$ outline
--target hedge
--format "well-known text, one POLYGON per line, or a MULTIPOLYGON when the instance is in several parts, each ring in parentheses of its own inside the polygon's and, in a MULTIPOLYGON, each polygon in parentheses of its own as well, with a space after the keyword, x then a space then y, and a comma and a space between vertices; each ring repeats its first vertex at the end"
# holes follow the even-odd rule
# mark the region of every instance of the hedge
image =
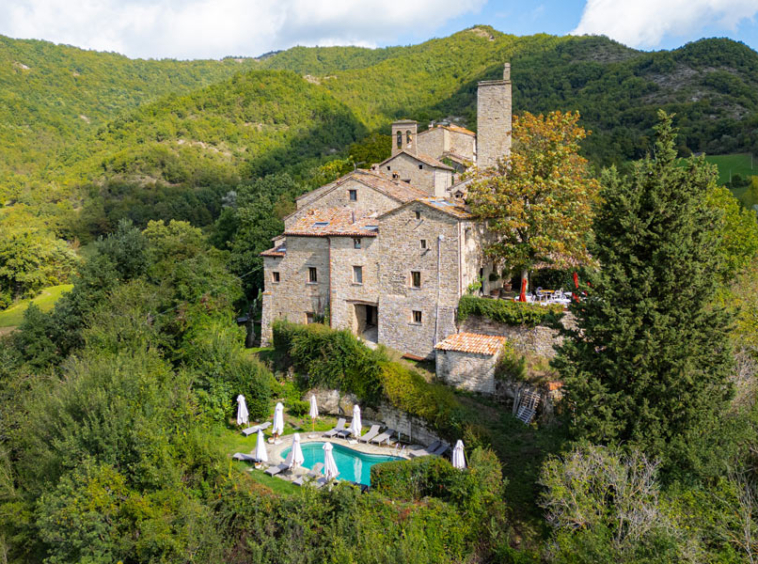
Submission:
POLYGON ((383 398, 396 408, 424 420, 434 429, 445 435, 459 436, 461 428, 458 403, 452 391, 440 384, 429 383, 416 371, 399 362, 393 362, 382 346, 372 351, 347 330, 337 331, 320 324, 299 325, 280 320, 273 324, 273 344, 279 358, 286 367, 292 366, 298 374, 302 387, 329 387, 355 394, 361 401, 374 406, 383 398))
POLYGON ((497 322, 513 326, 525 325, 532 327, 559 319, 564 314, 564 307, 559 304, 545 306, 533 303, 525 303, 508 300, 501 300, 489 299, 466 295, 460 299, 458 309, 458 320, 463 321, 470 316, 476 316, 485 317, 497 322))

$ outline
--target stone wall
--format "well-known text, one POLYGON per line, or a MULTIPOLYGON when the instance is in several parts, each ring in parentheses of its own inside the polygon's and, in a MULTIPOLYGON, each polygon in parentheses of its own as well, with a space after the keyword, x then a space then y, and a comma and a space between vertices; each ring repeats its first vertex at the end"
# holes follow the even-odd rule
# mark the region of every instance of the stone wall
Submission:
POLYGON ((469 160, 473 161, 476 147, 476 137, 460 132, 452 131, 448 131, 449 142, 446 148, 446 152, 450 152, 463 157, 469 160))
POLYGON ((437 169, 426 164, 405 153, 400 153, 382 165, 381 170, 382 174, 391 175, 394 171, 398 174, 400 179, 404 181, 410 181, 411 185, 419 189, 427 191, 431 195, 435 195, 435 182, 439 185, 437 189, 441 189, 444 195, 444 190, 452 186, 453 171, 442 169, 437 169), (435 181, 435 175, 438 179, 435 181))
POLYGON ((497 160, 510 153, 512 124, 512 88, 510 80, 510 68, 507 63, 504 70, 504 80, 499 80, 479 82, 477 98, 477 166, 481 168, 495 167, 497 160))
POLYGON ((421 203, 412 203, 380 218, 379 256, 380 254, 379 342, 406 353, 422 357, 432 357, 435 343, 455 332, 455 314, 459 297, 459 271, 458 220, 446 214, 421 203), (411 271, 419 271, 421 276, 421 288, 411 288, 411 271), (413 322, 413 311, 422 311, 422 320, 420 324, 413 322), (420 242, 426 240, 427 249, 422 249, 420 242), (438 244, 441 266, 438 270, 438 244), (439 242, 438 235, 444 235, 444 241, 439 242), (440 319, 436 319, 438 302, 440 319), (416 211, 422 215, 416 220, 416 211))
MULTIPOLYGON (((504 336, 521 354, 528 353, 550 359, 554 358, 556 354, 555 347, 563 343, 563 338, 556 329, 543 326, 532 327, 522 326, 514 326, 498 323, 484 317, 470 316, 461 323, 459 328, 460 332, 466 332, 497 336, 504 336)), ((572 326, 574 322, 573 317, 566 313, 562 322, 567 327, 572 326)))
POLYGON ((500 353, 493 355, 469 353, 457 351, 436 350, 436 376, 445 383, 460 389, 488 394, 494 394, 496 388, 494 375, 497 362, 500 357, 500 353))
POLYGON ((445 144, 447 131, 440 127, 435 127, 422 132, 418 135, 418 149, 420 153, 431 156, 438 159, 442 156, 444 152, 448 151, 445 144))
POLYGON ((332 282, 331 295, 331 326, 336 329, 349 329, 356 334, 359 330, 355 304, 368 304, 377 305, 379 300, 379 263, 378 252, 379 244, 377 238, 368 237, 360 238, 360 249, 355 249, 354 239, 350 237, 331 237, 331 248, 332 282), (356 283, 354 279, 353 266, 362 266, 363 280, 362 284, 356 283))
POLYGON ((323 314, 328 303, 329 275, 329 240, 323 237, 298 237, 288 236, 286 241, 287 249, 286 256, 282 258, 264 257, 264 293, 269 296, 263 300, 262 331, 262 343, 265 347, 270 342, 271 332, 271 323, 278 318, 284 318, 296 323, 307 323, 308 314, 318 315, 323 314), (313 284, 309 282, 309 267, 317 268, 318 282, 313 284), (279 272, 280 282, 274 282, 273 276, 274 271, 279 272))
POLYGON ((392 123, 392 150, 391 154, 394 155, 404 150, 412 154, 417 154, 417 137, 418 123, 412 120, 403 120, 392 123), (397 141, 397 134, 400 133, 402 137, 402 141, 399 147, 397 141), (411 137, 410 144, 408 141, 408 133, 410 132, 411 137))
MULTIPOLYGON (((404 442, 427 446, 441 438, 427 426, 425 422, 406 413, 385 402, 374 408, 365 407, 359 404, 361 408, 361 417, 364 428, 369 428, 373 424, 379 424, 399 432, 404 442)), ((349 422, 352 416, 352 411, 357 399, 355 395, 343 393, 338 390, 316 388, 305 393, 302 397, 302 401, 309 401, 312 394, 315 394, 320 414, 346 418, 349 422)))

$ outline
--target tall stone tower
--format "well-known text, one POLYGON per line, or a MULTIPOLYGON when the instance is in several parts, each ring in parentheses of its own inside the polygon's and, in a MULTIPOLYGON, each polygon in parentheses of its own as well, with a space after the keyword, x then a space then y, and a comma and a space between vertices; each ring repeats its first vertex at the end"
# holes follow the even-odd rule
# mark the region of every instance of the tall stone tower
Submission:
POLYGON ((510 76, 510 64, 505 62, 502 80, 482 81, 478 83, 477 108, 477 158, 476 163, 479 168, 485 168, 494 167, 499 159, 510 153, 512 137, 512 86, 510 76))
POLYGON ((403 150, 411 154, 418 155, 416 139, 418 128, 417 122, 412 120, 395 121, 392 125, 392 157, 403 150))

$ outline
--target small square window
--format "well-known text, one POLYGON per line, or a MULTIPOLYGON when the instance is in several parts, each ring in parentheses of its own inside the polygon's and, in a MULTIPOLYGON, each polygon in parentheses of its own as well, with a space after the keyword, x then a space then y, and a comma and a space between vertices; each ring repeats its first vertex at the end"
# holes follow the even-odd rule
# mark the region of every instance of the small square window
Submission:
POLYGON ((306 315, 306 324, 313 324, 315 321, 315 314, 311 312, 307 312, 306 315))
POLYGON ((411 286, 414 288, 420 288, 421 286, 421 272, 419 271, 411 271, 411 286))
POLYGON ((427 249, 427 242, 425 239, 421 239, 420 242, 421 249, 427 249))
POLYGON ((313 267, 309 267, 309 274, 308 279, 309 283, 317 283, 318 281, 317 272, 317 268, 313 267))
POLYGON ((418 167, 420 170, 423 169, 423 165, 421 164, 419 164, 418 167))
POLYGON ((421 218, 421 213, 420 211, 416 211, 415 214, 415 218, 418 220, 422 219, 421 218))
POLYGON ((349 190, 348 189, 349 199, 351 201, 357 201, 357 190, 353 189, 349 190))
POLYGON ((361 238, 354 238, 353 241, 354 249, 361 249, 361 245, 362 243, 361 238))
POLYGON ((389 172, 391 170, 391 166, 389 165, 386 167, 389 172))
POLYGON ((362 271, 362 266, 353 266, 353 282, 357 284, 362 284, 363 282, 362 271))
POLYGON ((277 271, 273 271, 272 274, 272 282, 277 283, 281 282, 280 281, 280 273, 277 271))
POLYGON ((413 317, 413 323, 417 324, 421 324, 422 322, 422 312, 415 309, 412 313, 413 317))

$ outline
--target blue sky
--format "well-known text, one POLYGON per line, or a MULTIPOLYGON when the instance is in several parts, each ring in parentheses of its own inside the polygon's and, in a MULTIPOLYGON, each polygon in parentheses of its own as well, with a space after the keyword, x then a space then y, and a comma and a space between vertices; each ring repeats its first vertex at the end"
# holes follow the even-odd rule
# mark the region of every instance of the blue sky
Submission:
POLYGON ((603 34, 632 47, 646 50, 672 48, 702 37, 724 36, 743 41, 758 51, 758 0, 477 0, 0 0, 0 34, 18 38, 35 38, 92 49, 120 52, 132 57, 155 58, 220 58, 226 56, 252 56, 297 45, 359 45, 369 47, 418 43, 433 37, 445 36, 476 24, 488 24, 501 31, 518 35, 541 33, 557 34, 603 34))

